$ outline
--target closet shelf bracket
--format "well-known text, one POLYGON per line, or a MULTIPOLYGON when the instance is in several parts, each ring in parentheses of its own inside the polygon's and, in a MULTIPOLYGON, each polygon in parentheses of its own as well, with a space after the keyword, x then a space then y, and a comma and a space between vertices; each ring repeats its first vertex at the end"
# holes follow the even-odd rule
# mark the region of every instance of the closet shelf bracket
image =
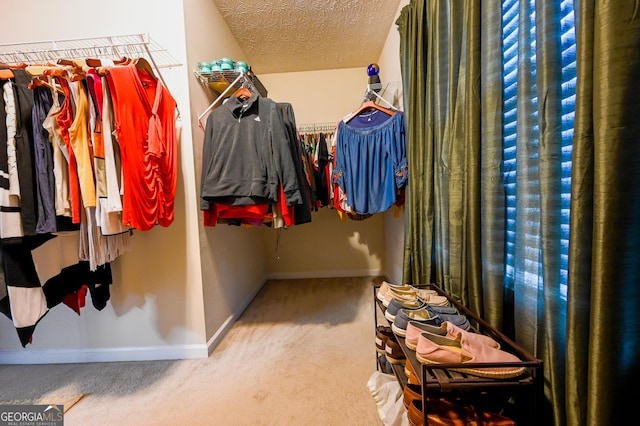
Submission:
POLYGON ((257 93, 264 97, 268 96, 266 90, 259 81, 256 76, 251 73, 246 73, 242 71, 228 71, 214 72, 210 74, 203 74, 195 70, 194 73, 203 86, 205 86, 218 95, 216 99, 199 115, 198 120, 199 127, 204 130, 205 128, 202 122, 203 118, 220 103, 229 96, 236 90, 242 87, 249 89, 252 93, 257 93))

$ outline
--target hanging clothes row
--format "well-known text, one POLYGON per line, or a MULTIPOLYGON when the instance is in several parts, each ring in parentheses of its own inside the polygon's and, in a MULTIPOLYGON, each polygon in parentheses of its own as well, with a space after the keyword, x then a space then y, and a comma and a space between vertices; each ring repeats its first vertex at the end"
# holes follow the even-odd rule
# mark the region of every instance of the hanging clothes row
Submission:
POLYGON ((303 147, 303 164, 305 168, 305 174, 311 186, 312 204, 314 211, 327 206, 331 206, 332 192, 331 175, 333 164, 333 152, 331 147, 336 125, 334 122, 332 126, 316 126, 312 125, 302 126, 298 128, 302 147, 303 147))
POLYGON ((279 103, 243 87, 239 89, 207 117, 203 145, 200 208, 203 212, 205 226, 214 226, 218 223, 238 225, 260 226, 264 224, 277 228, 281 228, 311 222, 311 192, 302 161, 302 148, 298 137, 293 109, 289 103, 279 103))
POLYGON ((0 66, 0 182, 0 310, 13 320, 23 346, 29 343, 37 322, 53 306, 62 302, 77 311, 83 306, 82 291, 90 290, 95 308, 102 309, 109 298, 108 286, 111 282, 110 263, 130 248, 130 238, 133 230, 147 231, 157 225, 167 227, 174 221, 174 202, 177 180, 176 102, 145 58, 123 59, 119 62, 79 60, 60 60, 57 64, 0 66), (78 264, 60 268, 60 274, 41 284, 30 252, 54 237, 68 233, 77 236, 78 264))

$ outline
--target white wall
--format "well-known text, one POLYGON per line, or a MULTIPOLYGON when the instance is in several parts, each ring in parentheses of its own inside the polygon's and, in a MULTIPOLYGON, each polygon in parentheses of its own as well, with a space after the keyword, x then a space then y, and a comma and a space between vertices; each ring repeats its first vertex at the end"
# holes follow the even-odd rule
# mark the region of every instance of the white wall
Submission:
MULTIPOLYGON (((6 317, 0 318, 0 362, 60 362, 129 359, 182 358, 207 356, 203 305, 202 280, 197 233, 197 213, 193 207, 196 199, 193 166, 188 88, 189 74, 186 66, 161 70, 170 91, 177 101, 182 118, 178 183, 175 206, 175 222, 169 227, 134 233, 132 250, 113 263, 113 280, 110 302, 102 312, 94 309, 89 298, 79 317, 64 305, 55 306, 39 323, 33 336, 33 343, 22 349, 12 324, 6 317)), ((104 2, 80 0, 47 0, 46 5, 35 14, 33 2, 5 2, 2 13, 3 23, 0 27, 0 44, 59 40, 133 34, 147 34, 170 53, 180 64, 186 64, 185 34, 182 0, 165 0, 160 8, 154 0, 111 0, 106 8, 104 2)))
MULTIPOLYGON (((395 106, 401 109, 403 105, 402 94, 402 82, 399 51, 400 47, 400 40, 396 22, 402 8, 409 4, 409 0, 401 0, 394 19, 394 23, 391 28, 379 60, 381 82, 389 83, 384 93, 385 99, 393 102, 395 106)), ((392 210, 386 213, 384 218, 386 255, 384 264, 384 268, 387 276, 392 282, 401 283, 402 279, 404 252, 404 208, 398 212, 392 210)), ((411 179, 411 173, 409 169, 409 179, 411 179)))
MULTIPOLYGON (((209 349, 213 349, 233 323, 240 315, 266 280, 266 270, 263 235, 267 230, 259 228, 249 229, 226 225, 218 225, 214 227, 203 227, 198 201, 191 207, 198 215, 198 231, 200 244, 206 333, 209 349)), ((194 157, 191 166, 194 170, 196 193, 200 192, 201 158, 204 133, 198 124, 197 119, 218 96, 200 83, 194 74, 199 62, 210 61, 226 57, 236 60, 246 60, 244 54, 233 37, 212 0, 192 0, 185 3, 186 39, 191 98, 194 157)), ((202 119, 202 125, 206 123, 206 115, 202 119)))
MULTIPOLYGON (((335 210, 325 207, 312 214, 312 222, 292 227, 278 234, 273 232, 268 235, 266 248, 269 276, 278 278, 299 277, 330 277, 382 274, 385 251, 382 215, 376 215, 362 221, 347 220, 342 222, 335 210)), ((269 74, 258 76, 268 90, 268 96, 278 102, 287 102, 292 105, 298 126, 313 123, 336 123, 346 115, 359 107, 363 99, 368 81, 366 67, 333 70, 269 74)))

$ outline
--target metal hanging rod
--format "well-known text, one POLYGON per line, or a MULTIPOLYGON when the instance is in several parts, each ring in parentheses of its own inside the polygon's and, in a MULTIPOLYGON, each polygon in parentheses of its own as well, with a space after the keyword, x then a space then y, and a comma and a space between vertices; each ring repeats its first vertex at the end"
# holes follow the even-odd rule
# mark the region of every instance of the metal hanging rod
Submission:
POLYGON ((32 42, 0 44, 0 62, 8 64, 54 62, 60 59, 86 58, 109 59, 119 59, 123 57, 145 57, 151 60, 157 68, 167 68, 181 65, 169 53, 146 34, 125 35, 32 42))
POLYGON ((319 133, 332 132, 336 129, 337 121, 335 122, 331 122, 309 123, 301 124, 297 126, 298 132, 302 134, 313 133, 319 133))

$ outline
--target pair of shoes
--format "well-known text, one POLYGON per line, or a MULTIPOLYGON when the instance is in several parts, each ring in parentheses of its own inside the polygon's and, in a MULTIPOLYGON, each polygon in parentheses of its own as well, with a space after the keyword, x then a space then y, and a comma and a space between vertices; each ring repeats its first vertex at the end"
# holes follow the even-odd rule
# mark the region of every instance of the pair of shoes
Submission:
POLYGON ((395 336, 390 327, 382 326, 376 326, 376 336, 375 340, 376 350, 379 354, 384 355, 386 352, 386 344, 388 339, 395 339, 395 336))
POLYGON ((385 356, 387 361, 391 364, 400 364, 405 362, 406 358, 402 349, 398 343, 395 336, 390 327, 380 326, 376 326, 376 337, 375 341, 376 347, 376 351, 380 354, 385 356))
MULTIPOLYGON (((468 426, 472 425, 485 426, 517 426, 513 420, 499 414, 491 413, 484 411, 477 411, 472 405, 467 405, 461 400, 427 397, 427 419, 429 425, 456 426, 468 426)), ((417 426, 424 426, 424 413, 422 405, 422 398, 421 393, 416 399, 411 389, 407 393, 406 389, 402 398, 409 399, 407 410, 407 415, 410 425, 417 426)))
POLYGON ((458 315, 458 311, 453 307, 450 306, 434 305, 429 304, 418 298, 414 301, 409 302, 405 302, 395 299, 391 300, 385 311, 385 317, 391 322, 393 322, 397 313, 401 309, 409 309, 413 310, 420 309, 426 309, 434 316, 439 314, 458 315))
POLYGON ((422 389, 421 385, 417 384, 413 384, 407 383, 403 389, 403 401, 404 407, 408 410, 410 405, 413 400, 422 400, 422 389))
POLYGON ((383 305, 387 308, 391 300, 395 299, 404 302, 410 302, 420 300, 433 305, 444 306, 449 306, 449 300, 444 296, 439 295, 433 290, 413 288, 413 287, 407 290, 397 290, 390 288, 387 292, 383 301, 383 305))
POLYGON ((420 384, 420 380, 416 372, 415 371, 411 362, 406 362, 404 371, 407 378, 409 384, 415 384, 419 385, 420 384))
POLYGON ((464 315, 442 313, 438 312, 428 305, 425 308, 412 310, 406 309, 400 309, 396 315, 392 325, 393 332, 401 336, 405 337, 409 321, 414 321, 438 327, 445 321, 449 322, 464 330, 469 329, 471 325, 468 320, 464 315))
POLYGON ((393 332, 398 335, 404 337, 406 336, 406 331, 409 321, 415 321, 435 326, 439 326, 442 322, 437 316, 431 316, 426 309, 422 308, 422 309, 411 310, 407 309, 400 309, 396 315, 391 327, 393 332))
POLYGON ((423 331, 419 336, 416 348, 416 359, 423 364, 436 364, 447 363, 472 364, 468 367, 464 366, 452 368, 450 370, 482 377, 495 378, 495 379, 516 377, 521 375, 526 371, 526 367, 512 366, 474 367, 473 363, 488 363, 492 364, 511 363, 517 363, 522 362, 519 358, 505 351, 486 345, 468 342, 462 334, 458 334, 455 339, 423 331))
POLYGON ((500 344, 490 337, 477 333, 464 330, 450 322, 445 321, 437 327, 431 325, 409 320, 406 330, 405 343, 408 348, 415 352, 420 335, 425 332, 447 337, 454 340, 460 334, 471 345, 486 345, 500 350, 500 344))
MULTIPOLYGON (((385 308, 391 298, 389 293, 392 291, 399 293, 407 292, 411 292, 416 290, 412 285, 406 284, 395 284, 383 280, 376 294, 377 299, 384 303, 385 308)), ((428 292, 433 292, 434 295, 436 292, 432 290, 428 290, 428 292)))
POLYGON ((394 375, 394 373, 393 369, 391 365, 388 361, 385 355, 381 355, 379 358, 379 362, 380 372, 384 373, 385 374, 394 375))
MULTIPOLYGON (((464 426, 478 424, 476 423, 471 423, 467 421, 473 413, 471 409, 462 405, 444 398, 427 398, 427 420, 429 425, 448 426, 464 426)), ((422 397, 418 399, 412 399, 409 404, 407 414, 409 424, 413 426, 424 426, 425 422, 424 420, 425 416, 422 404, 422 397)))
POLYGON ((405 302, 417 301, 415 299, 421 299, 429 304, 429 300, 433 300, 433 304, 439 304, 444 303, 448 304, 448 300, 443 296, 439 296, 435 290, 418 288, 408 284, 397 285, 383 281, 376 296, 387 308, 391 300, 396 299, 405 302))
POLYGON ((412 287, 407 284, 396 284, 390 283, 386 281, 382 281, 382 282, 376 294, 377 299, 383 302, 385 299, 386 295, 390 288, 394 288, 398 290, 408 290, 412 287))
POLYGON ((416 299, 413 301, 401 301, 396 299, 392 299, 389 303, 384 313, 385 318, 391 322, 393 322, 397 313, 400 309, 408 309, 412 310, 425 308, 428 305, 420 299, 416 299))
POLYGON ((424 296, 418 295, 418 298, 429 304, 433 306, 450 306, 450 302, 449 301, 445 296, 437 295, 428 295, 424 296))
POLYGON ((389 363, 397 365, 406 363, 406 358, 404 353, 401 347, 395 338, 386 340, 385 350, 385 354, 387 359, 389 363))

